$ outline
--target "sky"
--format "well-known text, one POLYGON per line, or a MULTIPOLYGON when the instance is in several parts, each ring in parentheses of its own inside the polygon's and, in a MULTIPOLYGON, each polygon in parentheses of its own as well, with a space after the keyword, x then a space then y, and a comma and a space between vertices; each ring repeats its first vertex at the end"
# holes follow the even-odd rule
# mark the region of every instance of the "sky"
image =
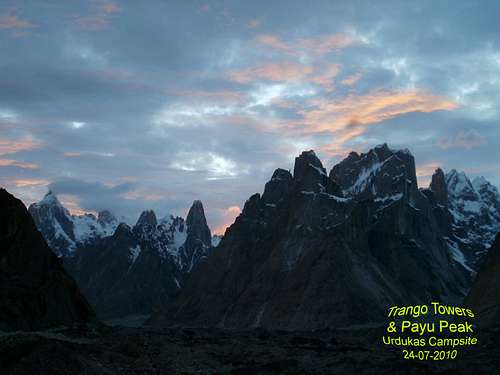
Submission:
POLYGON ((435 168, 464 170, 470 177, 483 175, 498 187, 500 178, 500 1, 185 1, 54 1, 0 0, 0 184, 28 204, 40 200, 50 188, 74 214, 108 209, 133 224, 143 209, 154 209, 159 217, 171 214, 184 216, 195 198, 203 201, 210 228, 219 234, 235 219, 248 196, 261 191, 276 167, 292 169, 294 158, 304 150, 314 149, 328 171, 351 151, 365 152, 377 144, 387 142, 391 148, 408 148, 415 157, 420 186, 426 186, 435 168))

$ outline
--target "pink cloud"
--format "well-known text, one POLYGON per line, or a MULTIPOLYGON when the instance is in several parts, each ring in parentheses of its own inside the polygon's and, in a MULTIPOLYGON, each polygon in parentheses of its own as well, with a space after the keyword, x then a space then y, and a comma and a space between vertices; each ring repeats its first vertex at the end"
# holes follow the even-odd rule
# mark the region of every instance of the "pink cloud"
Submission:
POLYGON ((258 35, 255 39, 257 43, 280 52, 289 54, 294 56, 298 56, 306 54, 319 55, 323 55, 333 51, 339 51, 347 47, 360 43, 358 40, 348 35, 340 33, 335 34, 329 34, 316 37, 296 39, 292 41, 285 41, 276 35, 266 34, 258 35))
POLYGON ((334 83, 334 79, 338 74, 340 70, 340 66, 337 64, 329 64, 319 73, 312 76, 309 80, 310 81, 318 85, 322 86, 329 91, 333 91, 335 87, 334 83))
POLYGON ((0 167, 12 166, 25 169, 37 169, 39 168, 37 164, 31 163, 27 163, 14 160, 10 159, 0 159, 0 167))
POLYGON ((97 216, 98 213, 96 211, 92 211, 86 210, 80 207, 79 199, 75 196, 70 194, 61 194, 57 196, 59 197, 58 198, 63 205, 65 207, 69 210, 72 215, 79 215, 92 214, 96 216, 97 216))
POLYGON ((28 187, 43 186, 47 186, 49 183, 49 181, 42 179, 33 179, 25 178, 23 179, 15 179, 11 182, 17 187, 28 187))
POLYGON ((331 101, 323 99, 314 99, 310 101, 311 107, 298 111, 302 118, 295 123, 296 128, 303 133, 331 132, 334 137, 334 141, 323 147, 322 151, 331 155, 338 155, 344 153, 343 145, 350 140, 361 135, 366 131, 367 127, 398 116, 413 112, 430 112, 442 110, 453 110, 459 107, 456 103, 446 98, 418 90, 402 91, 391 91, 378 90, 362 95, 350 95, 336 101, 331 101))
POLYGON ((340 50, 345 48, 355 43, 355 40, 351 37, 347 35, 343 34, 331 34, 312 38, 308 38, 299 40, 298 45, 315 53, 322 55, 330 52, 336 50, 340 50))
POLYGON ((247 68, 239 70, 230 71, 227 75, 230 80, 240 83, 248 83, 257 80, 280 81, 284 81, 299 80, 304 78, 314 70, 309 66, 297 63, 287 62, 281 62, 279 63, 270 63, 254 67, 247 68))
POLYGON ((424 164, 420 164, 416 166, 416 173, 418 181, 418 185, 421 187, 425 187, 429 186, 432 176, 437 168, 439 168, 441 164, 437 162, 431 162, 424 164))
POLYGON ((357 82, 358 82, 361 77, 362 77, 362 73, 360 72, 359 72, 344 78, 345 79, 341 80, 341 84, 345 86, 349 86, 353 85, 357 82))
POLYGON ((214 234, 223 235, 226 229, 233 223, 237 216, 241 213, 241 208, 238 205, 232 206, 226 208, 217 210, 220 216, 220 222, 217 226, 213 231, 214 234))
POLYGON ((22 151, 27 151, 35 149, 40 147, 41 143, 37 141, 30 139, 17 140, 7 139, 0 139, 0 155, 13 154, 22 151))
POLYGON ((349 126, 354 129, 356 125, 365 125, 377 123, 409 112, 431 112, 439 110, 452 110, 458 108, 458 104, 446 98, 424 92, 419 90, 395 91, 376 90, 367 94, 359 95, 349 95, 344 98, 334 101, 327 100, 322 98, 310 100, 313 109, 302 110, 303 122, 315 131, 323 131, 344 129, 349 126))
POLYGON ((282 39, 277 36, 268 34, 262 34, 257 36, 256 36, 255 40, 260 44, 261 44, 275 50, 293 55, 296 55, 298 51, 294 49, 292 45, 285 43, 282 39))

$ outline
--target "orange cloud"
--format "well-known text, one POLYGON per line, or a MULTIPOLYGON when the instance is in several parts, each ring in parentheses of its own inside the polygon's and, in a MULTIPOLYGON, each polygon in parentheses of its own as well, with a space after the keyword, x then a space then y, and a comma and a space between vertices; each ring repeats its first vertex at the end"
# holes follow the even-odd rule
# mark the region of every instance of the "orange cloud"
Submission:
POLYGON ((323 55, 333 51, 338 51, 354 44, 359 43, 356 39, 348 35, 340 33, 335 34, 329 34, 316 37, 298 39, 287 43, 277 36, 268 34, 258 35, 255 39, 258 43, 275 50, 281 52, 296 56, 302 55, 308 53, 318 55, 323 55))
POLYGON ((16 179, 11 182, 17 187, 26 187, 41 186, 45 186, 49 184, 49 181, 42 179, 16 179))
POLYGON ((315 53, 320 55, 328 53, 334 50, 339 50, 347 47, 353 44, 356 41, 351 37, 344 34, 333 34, 329 35, 325 35, 313 38, 302 39, 298 41, 298 45, 315 53))
POLYGON ((223 235, 228 227, 233 224, 237 216, 241 213, 241 208, 236 205, 235 206, 231 206, 224 209, 218 209, 222 222, 213 230, 213 234, 223 235))
POLYGON ((298 80, 302 79, 312 72, 313 70, 310 66, 289 62, 283 62, 279 63, 271 63, 239 70, 230 71, 227 75, 230 80, 240 83, 247 83, 259 79, 273 81, 285 81, 298 80))
POLYGON ((334 78, 339 74, 340 69, 338 64, 331 64, 326 66, 324 70, 320 73, 311 77, 309 80, 310 81, 318 85, 323 86, 327 90, 332 92, 335 87, 334 82, 334 78))
MULTIPOLYGON (((277 82, 294 81, 302 81, 321 86, 328 91, 333 91, 335 87, 334 79, 338 74, 340 70, 340 65, 332 63, 314 68, 311 66, 298 63, 284 61, 282 62, 275 62, 237 70, 230 71, 227 75, 228 80, 240 83, 250 83, 255 81, 264 80, 277 82)), ((243 98, 242 94, 238 94, 239 98, 243 98)))
POLYGON ((337 101, 329 101, 325 99, 314 99, 309 102, 313 105, 313 109, 300 111, 304 124, 308 125, 309 129, 315 132, 319 131, 340 130, 349 126, 374 124, 404 114, 412 112, 431 112, 441 110, 452 110, 458 108, 458 104, 446 98, 417 90, 401 91, 390 91, 378 90, 364 95, 350 95, 337 101))
POLYGON ((8 159, 0 159, 0 167, 11 166, 17 167, 25 169, 38 169, 38 165, 37 164, 21 162, 19 161, 8 159))
POLYGON ((289 54, 296 55, 298 51, 288 44, 283 41, 278 37, 274 35, 266 34, 262 34, 257 36, 256 36, 255 40, 259 43, 272 49, 289 54))
POLYGON ((0 155, 11 154, 16 153, 22 151, 27 151, 35 149, 40 147, 40 142, 31 139, 17 140, 4 139, 0 139, 0 155))
POLYGON ((349 86, 354 85, 362 76, 363 75, 359 72, 358 72, 343 79, 341 82, 342 85, 349 86))
POLYGON ((330 101, 323 99, 314 99, 310 101, 312 108, 299 111, 302 119, 293 124, 304 133, 329 132, 334 134, 335 140, 330 144, 322 148, 322 151, 332 155, 337 155, 344 152, 342 148, 343 144, 353 138, 363 134, 368 126, 411 112, 431 112, 441 110, 452 110, 458 108, 458 104, 446 98, 417 90, 403 91, 389 91, 379 90, 363 95, 350 95, 337 101, 330 101))
POLYGON ((58 198, 64 207, 67 208, 72 215, 79 215, 92 214, 96 216, 97 216, 97 212, 95 211, 86 210, 82 208, 79 206, 79 202, 76 196, 69 194, 60 194, 62 195, 58 195, 58 198))
POLYGON ((18 18, 16 15, 6 15, 8 16, 4 16, 0 17, 0 29, 29 29, 38 27, 38 26, 30 22, 30 21, 18 18))

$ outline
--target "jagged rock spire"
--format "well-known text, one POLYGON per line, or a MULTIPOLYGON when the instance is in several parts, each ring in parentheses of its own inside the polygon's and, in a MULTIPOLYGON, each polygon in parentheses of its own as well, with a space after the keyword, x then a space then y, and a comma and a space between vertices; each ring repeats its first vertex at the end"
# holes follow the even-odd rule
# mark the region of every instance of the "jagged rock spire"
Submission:
POLYGON ((446 181, 445 176, 441 168, 437 168, 432 176, 432 179, 429 187, 434 193, 436 200, 436 202, 443 205, 447 205, 448 199, 448 194, 446 181))
POLYGON ((211 242, 211 234, 206 219, 202 202, 199 200, 195 200, 192 205, 189 211, 186 219, 187 229, 188 236, 186 240, 186 245, 189 246, 194 241, 200 240, 206 246, 210 246, 211 242))

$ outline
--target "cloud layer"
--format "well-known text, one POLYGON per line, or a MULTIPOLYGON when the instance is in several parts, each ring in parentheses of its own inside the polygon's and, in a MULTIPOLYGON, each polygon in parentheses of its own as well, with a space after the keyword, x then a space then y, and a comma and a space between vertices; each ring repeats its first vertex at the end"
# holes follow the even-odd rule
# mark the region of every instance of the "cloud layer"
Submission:
POLYGON ((424 2, 340 2, 318 1, 306 6, 300 1, 204 2, 175 2, 153 1, 146 6, 139 2, 95 0, 54 6, 40 1, 4 1, 0 7, 0 39, 3 47, 0 65, 0 183, 29 203, 41 198, 49 187, 57 191, 73 212, 94 211, 107 208, 133 222, 142 209, 154 208, 160 217, 169 213, 185 215, 194 198, 204 202, 210 226, 219 233, 234 220, 247 197, 261 189, 276 167, 292 168, 293 158, 304 149, 316 149, 328 169, 352 150, 363 151, 381 142, 410 149, 417 159, 420 183, 427 183, 431 169, 436 166, 466 170, 473 175, 483 174, 498 185, 500 181, 498 161, 500 145, 500 55, 498 15, 500 4, 492 0, 475 4, 466 1, 424 2))

